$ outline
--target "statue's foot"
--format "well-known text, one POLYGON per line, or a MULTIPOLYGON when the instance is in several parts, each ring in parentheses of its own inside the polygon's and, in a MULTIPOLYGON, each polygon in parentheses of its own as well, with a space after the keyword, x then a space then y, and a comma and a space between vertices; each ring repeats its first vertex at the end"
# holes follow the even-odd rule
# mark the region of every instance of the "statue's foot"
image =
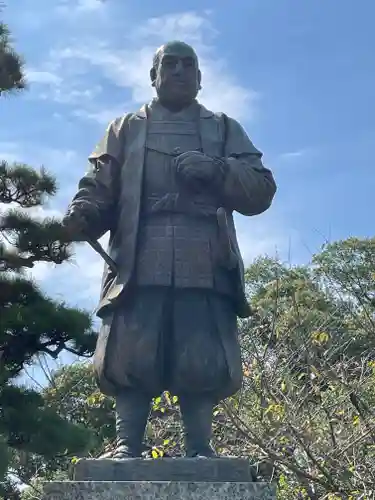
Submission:
POLYGON ((123 460, 137 458, 141 457, 138 454, 131 452, 127 446, 123 445, 119 445, 114 449, 104 454, 99 457, 101 459, 106 459, 123 460))
POLYGON ((216 454, 212 453, 213 454, 205 453, 198 453, 193 455, 187 456, 189 458, 200 458, 205 459, 214 458, 218 458, 216 454))
POLYGON ((118 446, 114 451, 112 458, 112 459, 119 460, 123 460, 135 458, 139 458, 141 456, 137 454, 132 452, 131 452, 127 446, 121 445, 123 446, 118 446))
POLYGON ((186 453, 186 457, 189 458, 217 458, 217 456, 213 449, 209 446, 198 450, 188 450, 186 453))

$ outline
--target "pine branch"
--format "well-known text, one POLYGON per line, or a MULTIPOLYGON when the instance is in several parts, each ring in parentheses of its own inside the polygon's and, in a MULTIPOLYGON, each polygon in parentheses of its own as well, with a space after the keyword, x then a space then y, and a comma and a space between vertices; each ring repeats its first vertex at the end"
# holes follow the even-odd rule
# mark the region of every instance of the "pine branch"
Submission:
POLYGON ((35 262, 48 262, 58 264, 68 260, 71 256, 70 245, 71 242, 64 228, 59 220, 52 218, 47 218, 42 221, 36 220, 28 214, 15 210, 11 210, 0 218, 0 232, 6 240, 13 248, 7 250, 6 245, 0 246, 0 271, 14 270, 19 272, 24 267, 32 268, 35 262))
POLYGON ((0 272, 14 271, 15 272, 22 272, 23 268, 33 268, 34 266, 33 257, 22 257, 13 249, 9 249, 4 245, 0 241, 0 272))
POLYGON ((53 358, 57 357, 63 349, 81 356, 91 356, 96 343, 96 334, 92 329, 92 322, 90 316, 82 311, 68 307, 63 303, 54 301, 45 296, 35 284, 26 279, 9 277, 0 274, 0 308, 1 312, 0 323, 0 374, 3 382, 15 376, 40 353, 46 353, 53 358))
MULTIPOLYGON (((3 43, 7 43, 7 40, 9 40, 10 32, 8 28, 4 23, 0 23, 0 41, 3 43)), ((1 5, 0 3, 0 7, 1 9, 1 5)))
POLYGON ((56 413, 53 408, 49 408, 44 402, 40 394, 33 390, 9 385, 5 385, 0 391, 0 405, 3 411, 0 423, 0 432, 6 435, 8 445, 19 450, 26 450, 48 456, 53 456, 58 452, 62 453, 66 450, 74 451, 84 448, 90 434, 82 427, 71 424, 56 413))
POLYGON ((10 45, 10 37, 8 28, 4 23, 0 23, 0 96, 5 92, 15 91, 24 89, 26 85, 23 72, 24 64, 23 60, 13 49, 10 45))
POLYGON ((42 167, 39 172, 25 164, 21 163, 14 163, 10 165, 4 161, 0 161, 0 202, 5 204, 16 203, 25 208, 35 207, 45 202, 46 196, 50 196, 55 194, 57 189, 55 178, 42 167))

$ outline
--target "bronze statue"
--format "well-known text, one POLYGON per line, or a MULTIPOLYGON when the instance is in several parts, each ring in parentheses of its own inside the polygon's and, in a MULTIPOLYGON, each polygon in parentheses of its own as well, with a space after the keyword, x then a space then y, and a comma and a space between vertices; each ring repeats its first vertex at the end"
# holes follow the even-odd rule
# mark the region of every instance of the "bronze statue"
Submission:
POLYGON ((220 400, 233 394, 242 386, 241 356, 237 328, 237 317, 248 317, 250 312, 244 291, 244 268, 237 242, 233 218, 233 211, 246 215, 260 214, 269 208, 276 190, 272 173, 263 166, 260 153, 254 146, 239 123, 222 113, 212 113, 196 101, 202 80, 197 57, 191 46, 178 41, 165 44, 155 54, 150 75, 158 96, 138 111, 121 116, 110 123, 104 136, 89 158, 90 170, 82 179, 64 220, 67 229, 78 239, 97 239, 110 230, 109 254, 116 266, 106 266, 103 278, 101 298, 97 313, 103 321, 93 362, 101 392, 115 397, 118 443, 112 457, 120 459, 141 456, 143 438, 152 398, 166 389, 178 396, 185 433, 185 450, 188 457, 210 457, 215 455, 210 444, 213 408, 220 400))

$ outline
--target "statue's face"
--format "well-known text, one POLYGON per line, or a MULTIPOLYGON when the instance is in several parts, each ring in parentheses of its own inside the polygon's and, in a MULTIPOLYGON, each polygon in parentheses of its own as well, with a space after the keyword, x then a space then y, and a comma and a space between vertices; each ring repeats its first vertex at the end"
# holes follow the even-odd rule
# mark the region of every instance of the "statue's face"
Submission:
POLYGON ((200 79, 201 77, 195 52, 188 45, 177 43, 166 44, 159 51, 158 65, 151 70, 151 78, 156 89, 157 94, 161 102, 167 105, 176 106, 184 106, 188 105, 196 98, 200 85, 200 79))

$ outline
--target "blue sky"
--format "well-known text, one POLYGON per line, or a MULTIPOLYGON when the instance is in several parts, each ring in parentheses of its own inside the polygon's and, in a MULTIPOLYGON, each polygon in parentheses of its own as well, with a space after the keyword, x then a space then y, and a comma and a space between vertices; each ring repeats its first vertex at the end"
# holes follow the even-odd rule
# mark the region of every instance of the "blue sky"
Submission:
MULTIPOLYGON (((334 240, 354 236, 374 236, 374 225, 370 205, 375 186, 373 151, 375 135, 375 34, 373 27, 375 4, 369 0, 354 3, 348 0, 258 0, 161 2, 116 0, 20 0, 9 3, 2 14, 12 31, 16 48, 25 58, 30 89, 22 95, 1 99, 0 157, 45 166, 58 176, 60 193, 39 215, 62 214, 75 191, 77 181, 85 170, 88 156, 110 120, 137 107, 152 97, 148 76, 153 51, 165 41, 178 38, 192 44, 200 55, 203 75, 202 103, 215 111, 224 111, 242 122, 256 146, 263 151, 265 164, 273 170, 278 186, 278 192, 271 209, 264 215, 249 219, 238 217, 237 224, 241 248, 246 262, 263 253, 276 254, 295 263, 306 262, 326 239, 334 240)), ((55 268, 40 264, 33 275, 47 292, 74 305, 92 310, 97 303, 102 263, 87 246, 78 246, 74 262, 55 268)))

